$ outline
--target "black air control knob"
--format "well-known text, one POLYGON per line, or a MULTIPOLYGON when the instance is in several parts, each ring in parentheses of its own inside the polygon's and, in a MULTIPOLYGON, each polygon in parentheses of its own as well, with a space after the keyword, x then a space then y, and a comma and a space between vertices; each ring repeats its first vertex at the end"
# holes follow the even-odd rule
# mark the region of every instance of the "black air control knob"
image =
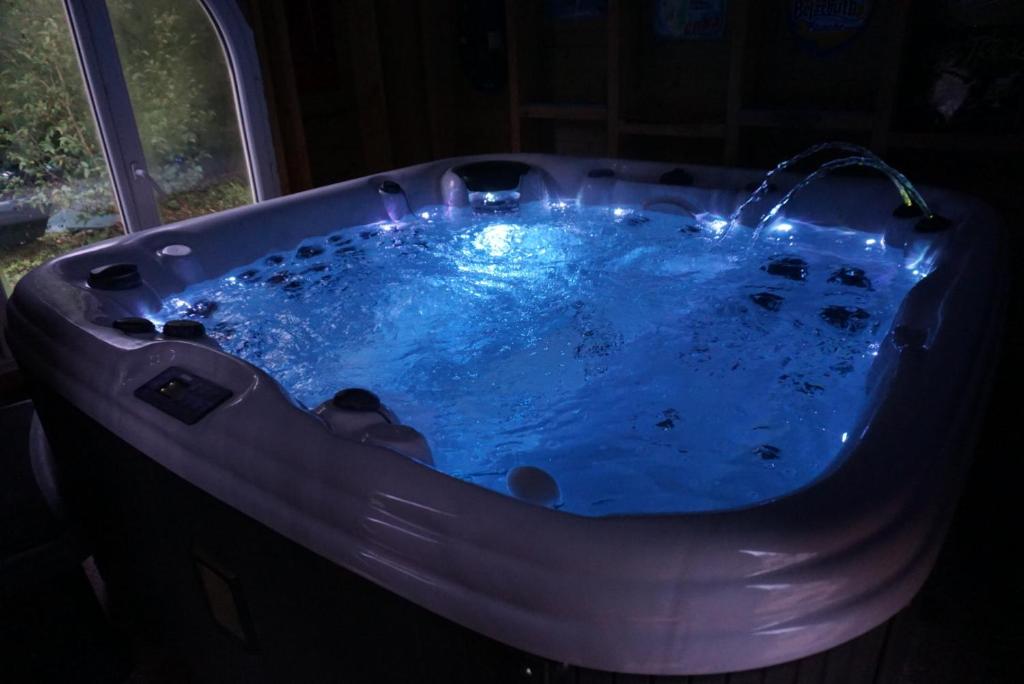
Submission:
POLYGON ((337 392, 332 399, 333 407, 343 410, 359 412, 370 412, 379 411, 381 404, 379 397, 371 391, 360 388, 349 388, 337 392))
POLYGON ((133 335, 155 333, 155 327, 153 322, 145 318, 137 317, 127 317, 118 319, 113 322, 112 327, 126 334, 133 335))
POLYGON ((109 264, 90 269, 87 279, 88 285, 94 289, 109 290, 123 290, 132 289, 139 286, 142 281, 137 266, 129 263, 120 263, 116 264, 109 264))
POLYGON ((172 320, 165 323, 163 327, 163 335, 168 338, 183 339, 195 339, 202 338, 205 334, 205 328, 202 323, 192 320, 172 320))

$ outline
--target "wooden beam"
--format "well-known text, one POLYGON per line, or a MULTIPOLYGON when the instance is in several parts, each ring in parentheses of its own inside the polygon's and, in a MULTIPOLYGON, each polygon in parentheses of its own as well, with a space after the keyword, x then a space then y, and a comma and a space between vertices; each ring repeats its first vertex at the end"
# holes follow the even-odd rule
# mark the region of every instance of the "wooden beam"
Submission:
POLYGON ((911 0, 896 0, 892 5, 893 16, 890 21, 882 69, 879 79, 879 87, 876 99, 871 141, 871 148, 878 155, 885 154, 892 123, 892 116, 898 91, 904 39, 908 22, 911 0))
POLYGON ((727 126, 721 123, 670 124, 626 121, 620 121, 618 127, 621 134, 706 139, 725 138, 727 133, 727 126))
POLYGON ((360 138, 366 172, 372 173, 390 169, 394 164, 390 134, 387 100, 384 88, 384 77, 379 45, 379 37, 374 0, 351 0, 346 3, 331 3, 331 14, 336 30, 336 53, 342 50, 348 51, 348 60, 341 54, 337 55, 339 64, 350 62, 353 82, 353 100, 356 106, 360 138))
POLYGON ((457 21, 453 15, 454 3, 440 2, 436 0, 419 0, 418 8, 421 54, 421 66, 428 107, 431 136, 431 154, 434 159, 443 158, 451 155, 452 143, 450 139, 451 129, 447 124, 450 104, 453 100, 451 78, 457 66, 454 60, 447 58, 442 46, 455 44, 457 38, 451 29, 457 21), (448 77, 442 78, 442 73, 448 77))
POLYGON ((833 129, 855 131, 872 131, 874 123, 874 116, 873 112, 770 109, 742 109, 736 115, 739 126, 788 129, 798 128, 817 129, 833 129))
POLYGON ((529 103, 521 106, 517 117, 548 120, 585 121, 606 121, 608 117, 608 108, 603 105, 569 104, 552 103, 529 103))
POLYGON ((608 144, 608 156, 613 158, 619 156, 619 131, 621 86, 620 79, 620 42, 622 38, 621 5, 620 0, 609 0, 607 12, 607 96, 606 121, 608 144))
POLYGON ((508 80, 510 127, 509 146, 512 152, 522 152, 520 88, 519 39, 519 24, 520 18, 519 3, 514 0, 506 0, 505 5, 508 80))
POLYGON ((937 133, 893 132, 888 135, 888 147, 898 148, 976 153, 990 155, 1017 155, 1024 154, 1024 136, 991 134, 945 132, 937 133))
POLYGON ((749 20, 752 9, 747 0, 735 0, 731 3, 732 9, 730 39, 730 57, 726 109, 724 157, 726 165, 736 165, 738 158, 739 134, 740 121, 739 116, 742 107, 743 76, 745 64, 745 52, 748 35, 749 20))
POLYGON ((301 106, 294 76, 287 17, 282 0, 272 0, 266 3, 250 2, 255 24, 260 27, 263 46, 260 50, 267 80, 271 82, 268 93, 272 100, 273 119, 278 134, 280 146, 279 169, 284 169, 286 174, 282 179, 282 193, 292 193, 313 187, 301 106), (267 13, 263 13, 260 7, 266 7, 267 13))

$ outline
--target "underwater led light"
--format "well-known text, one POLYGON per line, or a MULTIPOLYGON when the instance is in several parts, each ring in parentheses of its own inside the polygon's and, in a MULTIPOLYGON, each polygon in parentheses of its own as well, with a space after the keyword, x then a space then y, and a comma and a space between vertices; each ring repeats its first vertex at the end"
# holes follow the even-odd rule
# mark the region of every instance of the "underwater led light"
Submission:
POLYGON ((706 228, 718 235, 723 234, 729 225, 729 221, 717 215, 704 213, 696 216, 697 221, 706 228))
POLYGON ((166 306, 159 311, 147 314, 147 318, 153 321, 157 325, 161 326, 169 320, 179 317, 187 312, 192 308, 192 304, 184 299, 177 297, 173 297, 166 302, 170 306, 166 306))
POLYGON ((613 209, 613 214, 617 217, 623 217, 630 213, 627 209, 621 207, 617 207, 613 209))
POLYGON ((522 230, 519 226, 511 224, 494 224, 483 229, 473 240, 473 246, 482 251, 486 251, 490 256, 499 257, 507 255, 512 249, 513 241, 518 237, 522 230))
POLYGON ((514 211, 518 208, 521 193, 517 190, 501 190, 498 191, 470 192, 468 196, 469 203, 477 213, 506 213, 514 211))
POLYGON ((915 276, 922 279, 931 273, 935 256, 926 245, 920 245, 912 253, 908 254, 904 263, 904 268, 909 271, 915 276))
POLYGON ((873 238, 868 238, 870 239, 865 240, 865 244, 870 246, 874 245, 878 242, 877 239, 873 238))
POLYGON ((781 222, 774 225, 772 229, 777 232, 787 233, 793 230, 793 224, 786 222, 781 222))

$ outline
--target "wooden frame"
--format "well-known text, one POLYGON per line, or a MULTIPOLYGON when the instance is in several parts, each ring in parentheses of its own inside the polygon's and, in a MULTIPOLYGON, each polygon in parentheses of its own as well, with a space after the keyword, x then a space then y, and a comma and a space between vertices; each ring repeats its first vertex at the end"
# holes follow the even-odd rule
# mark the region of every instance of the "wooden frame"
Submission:
POLYGON ((628 72, 622 65, 631 59, 630 45, 624 34, 624 11, 637 6, 620 0, 609 0, 607 15, 607 94, 605 104, 586 104, 524 101, 523 94, 529 87, 532 69, 523 59, 537 54, 536 43, 526 38, 523 28, 534 3, 518 1, 506 3, 508 64, 509 68, 510 149, 515 152, 523 151, 522 129, 524 120, 536 120, 604 123, 607 135, 606 154, 611 157, 618 157, 622 136, 652 136, 689 139, 722 140, 722 162, 731 165, 737 164, 744 131, 752 129, 799 129, 845 131, 868 136, 873 151, 883 155, 889 148, 986 151, 1010 148, 1020 150, 1024 145, 1020 139, 995 136, 900 132, 893 129, 893 116, 900 85, 900 71, 912 0, 895 0, 883 39, 883 67, 872 107, 864 111, 764 108, 743 101, 744 79, 750 69, 747 52, 753 12, 759 6, 750 0, 733 0, 729 3, 727 36, 729 59, 724 119, 720 121, 673 123, 637 121, 626 118, 622 110, 622 95, 630 86, 628 72))

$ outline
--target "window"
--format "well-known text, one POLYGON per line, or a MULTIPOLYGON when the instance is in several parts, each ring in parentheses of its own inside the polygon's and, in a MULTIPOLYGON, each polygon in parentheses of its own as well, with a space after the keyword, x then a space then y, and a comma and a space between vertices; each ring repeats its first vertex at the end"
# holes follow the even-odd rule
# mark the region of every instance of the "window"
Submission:
POLYGON ((253 202, 252 185, 249 178, 227 64, 210 20, 199 3, 176 0, 108 0, 109 14, 149 177, 162 224, 253 202))
POLYGON ((277 195, 276 171, 252 37, 234 0, 0 0, 0 277, 5 292, 29 269, 70 249, 114 235, 229 208, 277 195))
POLYGON ((0 0, 0 193, 0 280, 6 291, 29 269, 70 249, 120 234, 123 230, 106 166, 103 150, 91 114, 62 0, 0 0))

